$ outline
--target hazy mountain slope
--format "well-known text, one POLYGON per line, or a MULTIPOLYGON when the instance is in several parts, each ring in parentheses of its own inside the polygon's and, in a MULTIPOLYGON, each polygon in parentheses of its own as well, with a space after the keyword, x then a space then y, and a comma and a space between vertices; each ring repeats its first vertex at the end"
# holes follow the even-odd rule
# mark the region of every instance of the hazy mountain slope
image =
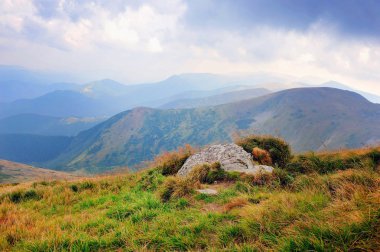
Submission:
POLYGON ((0 119, 0 134, 27 134, 50 135, 55 135, 72 136, 76 135, 81 131, 88 129, 94 126, 104 120, 103 118, 84 118, 70 117, 64 118, 48 116, 33 114, 22 114, 0 119))
MULTIPOLYGON (((60 117, 76 116, 77 117, 110 116, 134 107, 142 106, 157 107, 161 105, 191 94, 191 97, 195 98, 218 94, 229 91, 239 89, 243 86, 248 87, 253 84, 260 78, 250 76, 245 78, 208 74, 183 74, 174 76, 159 82, 134 85, 124 85, 115 81, 107 79, 93 82, 80 86, 72 90, 57 90, 32 99, 24 99, 2 104, 0 108, 0 117, 6 117, 19 114, 30 113, 60 117)), ((31 93, 39 89, 39 86, 29 82, 29 88, 31 93)), ((26 88, 15 85, 15 90, 23 90, 26 88)), ((45 85, 53 88, 54 85, 45 85)), ((7 90, 3 92, 7 95, 7 90)))
POLYGON ((5 159, 18 162, 27 163, 39 163, 50 160, 54 158, 64 151, 71 142, 72 138, 68 137, 60 136, 46 136, 23 134, 0 134, 0 159, 5 159))
POLYGON ((323 83, 319 86, 324 87, 329 87, 352 91, 357 93, 361 95, 370 101, 376 103, 380 103, 380 96, 375 94, 356 90, 344 84, 334 81, 331 81, 323 83))
POLYGON ((228 103, 240 101, 246 99, 253 98, 271 93, 269 90, 262 88, 258 88, 256 89, 245 89, 237 91, 229 92, 200 98, 186 99, 181 99, 166 103, 159 107, 164 109, 171 108, 191 108, 202 107, 213 106, 228 103))
POLYGON ((33 99, 19 100, 5 104, 0 109, 0 117, 7 117, 13 115, 29 113, 60 117, 67 117, 74 116, 78 117, 99 116, 105 116, 114 111, 112 104, 108 106, 102 100, 98 100, 73 91, 55 91, 33 99))
POLYGON ((52 162, 47 163, 47 167, 52 167, 73 170, 83 167, 91 171, 97 171, 101 170, 105 167, 111 168, 113 166, 126 165, 133 165, 151 158, 159 152, 175 148, 183 143, 189 143, 195 145, 203 145, 223 139, 228 140, 228 132, 225 127, 219 125, 222 120, 219 116, 213 109, 185 110, 159 110, 147 108, 137 108, 119 114, 93 128, 83 132, 73 139, 73 141, 64 153, 52 162))
POLYGON ((68 148, 54 161, 49 163, 49 167, 54 167, 62 169, 77 169, 81 167, 86 167, 90 170, 97 171, 120 165, 133 165, 145 160, 149 160, 156 154, 164 150, 170 150, 186 143, 194 145, 204 145, 210 143, 230 140, 233 132, 242 130, 253 133, 267 133, 281 136, 290 142, 295 151, 316 150, 325 148, 356 147, 380 141, 380 106, 369 102, 359 95, 351 92, 328 88, 302 88, 282 91, 257 98, 210 108, 161 110, 144 108, 139 108, 121 113, 93 128, 81 133, 73 140, 68 148))
POLYGON ((304 89, 295 89, 282 91, 271 95, 224 106, 223 108, 230 110, 235 118, 238 119, 245 114, 247 118, 251 118, 249 129, 262 134, 274 134, 282 136, 290 142, 296 151, 330 149, 345 147, 351 148, 371 144, 380 140, 380 105, 371 103, 358 94, 352 92, 329 88, 308 88, 304 89))
POLYGON ((70 80, 66 76, 57 74, 33 71, 21 67, 15 66, 8 66, 0 65, 0 102, 9 102, 14 101, 19 99, 34 98, 56 90, 75 90, 80 86, 66 81, 70 80))
POLYGON ((30 181, 53 180, 62 180, 79 178, 78 176, 63 172, 55 171, 36 167, 20 163, 18 163, 6 160, 0 160, 0 183, 17 183, 30 181))

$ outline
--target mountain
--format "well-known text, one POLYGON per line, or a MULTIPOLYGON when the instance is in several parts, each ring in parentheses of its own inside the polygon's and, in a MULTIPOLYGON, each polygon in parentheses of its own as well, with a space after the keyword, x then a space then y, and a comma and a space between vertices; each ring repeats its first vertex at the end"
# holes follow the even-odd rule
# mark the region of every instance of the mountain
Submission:
POLYGON ((68 147, 72 139, 71 137, 59 136, 46 136, 26 134, 0 134, 0 159, 4 159, 13 161, 18 162, 33 164, 42 163, 55 158, 61 153, 68 147))
POLYGON ((67 180, 72 179, 79 178, 79 176, 63 172, 55 171, 36 167, 20 163, 18 163, 6 160, 0 160, 0 184, 5 183, 16 183, 33 181, 52 180, 67 180))
POLYGON ((80 85, 67 81, 71 80, 64 75, 60 74, 49 73, 38 71, 34 71, 16 66, 8 66, 0 65, 0 102, 10 102, 21 99, 33 98, 58 90, 76 90, 80 85))
POLYGON ((13 115, 29 113, 49 116, 64 117, 72 117, 70 116, 79 117, 106 116, 114 112, 113 105, 107 106, 104 101, 95 99, 74 91, 55 91, 33 99, 27 99, 19 100, 9 103, 3 104, 0 110, 0 117, 8 117, 13 115))
POLYGON ((104 120, 104 118, 84 118, 70 117, 64 118, 40 115, 36 114, 21 114, 12 116, 0 119, 0 134, 30 134, 47 135, 54 136, 52 135, 72 136, 76 135, 81 131, 88 129, 94 126, 104 120))
POLYGON ((372 93, 365 92, 358 90, 352 88, 344 84, 334 81, 329 81, 318 85, 321 87, 330 87, 344 90, 348 90, 354 92, 355 92, 361 95, 370 101, 376 103, 380 103, 380 96, 376 95, 372 93))
MULTIPOLYGON (((160 82, 134 85, 124 85, 115 81, 107 79, 93 82, 80 86, 72 90, 57 90, 35 98, 18 100, 2 104, 0 108, 0 118, 8 117, 14 115, 29 113, 39 114, 48 116, 65 117, 73 116, 79 117, 110 116, 134 107, 142 106, 157 107, 169 102, 183 98, 185 94, 192 95, 191 97, 196 98, 219 94, 235 90, 241 90, 242 87, 249 88, 249 84, 254 84, 256 79, 252 76, 248 78, 230 77, 220 75, 204 74, 184 74, 173 76, 160 82)), ((22 90, 24 89, 16 86, 16 90, 22 90)), ((33 89, 32 83, 30 88, 33 89)))
POLYGON ((242 131, 248 133, 272 134, 281 136, 289 141, 295 151, 317 150, 358 147, 379 142, 380 138, 380 105, 372 103, 356 93, 330 88, 297 88, 278 92, 252 99, 213 107, 190 109, 170 109, 166 110, 146 108, 138 108, 123 112, 96 126, 81 133, 73 139, 67 148, 55 159, 46 163, 47 167, 66 170, 75 170, 85 166, 90 172, 97 172, 123 165, 133 166, 143 161, 151 159, 160 152, 174 149, 186 143, 197 146, 218 142, 230 141, 234 132, 242 131))
POLYGON ((267 89, 261 88, 256 88, 254 89, 245 89, 237 91, 229 92, 216 95, 208 96, 200 98, 186 99, 180 99, 169 102, 160 106, 160 108, 166 109, 171 108, 191 108, 202 107, 213 106, 228 103, 235 102, 268 94, 271 92, 267 89))

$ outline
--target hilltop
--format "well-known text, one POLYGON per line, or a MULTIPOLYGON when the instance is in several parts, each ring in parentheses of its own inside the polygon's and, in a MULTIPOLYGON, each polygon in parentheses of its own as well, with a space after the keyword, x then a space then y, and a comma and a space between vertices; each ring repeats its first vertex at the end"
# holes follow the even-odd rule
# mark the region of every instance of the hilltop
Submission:
MULTIPOLYGON (((143 251, 257 251, 378 251, 380 247, 380 148, 304 154, 294 156, 281 166, 276 167, 273 173, 263 173, 255 175, 247 175, 220 171, 216 166, 202 166, 186 178, 172 176, 193 150, 187 148, 158 157, 148 169, 136 173, 67 181, 38 182, 31 184, 7 185, 0 188, 0 250, 57 251, 107 251, 112 250, 143 251), (209 195, 196 192, 196 188, 209 188, 217 191, 217 195, 209 195)), ((270 151, 273 160, 277 157, 270 151)))
POLYGON ((9 161, 7 160, 0 160, 0 183, 17 183, 29 181, 54 180, 61 180, 78 179, 79 177, 72 174, 45 169, 23 164, 9 161))

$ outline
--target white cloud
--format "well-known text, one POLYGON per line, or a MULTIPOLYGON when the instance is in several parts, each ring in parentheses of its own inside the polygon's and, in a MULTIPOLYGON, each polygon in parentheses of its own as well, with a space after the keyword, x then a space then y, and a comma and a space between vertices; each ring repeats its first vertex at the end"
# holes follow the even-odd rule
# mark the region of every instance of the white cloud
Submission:
POLYGON ((301 80, 305 76, 313 76, 326 81, 332 79, 356 86, 356 88, 379 93, 380 67, 380 43, 361 40, 346 39, 335 34, 334 27, 326 29, 327 25, 323 20, 319 20, 306 31, 295 31, 262 26, 249 31, 237 31, 226 30, 221 27, 212 30, 186 27, 181 21, 188 8, 181 0, 149 1, 139 5, 118 5, 117 10, 88 0, 79 6, 78 1, 61 0, 51 18, 42 17, 31 0, 2 0, 0 4, 0 64, 16 64, 36 68, 61 70, 95 78, 111 78, 136 82, 161 79, 173 74, 184 72, 207 72, 222 73, 263 71, 296 76, 301 80))

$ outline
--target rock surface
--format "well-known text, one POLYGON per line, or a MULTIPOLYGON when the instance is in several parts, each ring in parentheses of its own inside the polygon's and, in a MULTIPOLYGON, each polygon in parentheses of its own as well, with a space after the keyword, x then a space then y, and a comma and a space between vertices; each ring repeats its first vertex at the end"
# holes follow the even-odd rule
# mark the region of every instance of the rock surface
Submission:
POLYGON ((272 172, 273 168, 274 167, 262 165, 256 165, 253 163, 252 156, 248 153, 241 147, 235 144, 216 144, 218 145, 213 145, 205 149, 200 152, 190 156, 178 172, 178 176, 186 176, 190 172, 193 167, 206 163, 211 164, 215 162, 220 162, 221 168, 227 171, 235 171, 248 173, 253 174, 264 171, 265 172, 272 172))
POLYGON ((218 193, 217 191, 213 189, 208 189, 208 188, 206 189, 201 189, 195 190, 198 192, 202 194, 211 195, 217 195, 218 193))

